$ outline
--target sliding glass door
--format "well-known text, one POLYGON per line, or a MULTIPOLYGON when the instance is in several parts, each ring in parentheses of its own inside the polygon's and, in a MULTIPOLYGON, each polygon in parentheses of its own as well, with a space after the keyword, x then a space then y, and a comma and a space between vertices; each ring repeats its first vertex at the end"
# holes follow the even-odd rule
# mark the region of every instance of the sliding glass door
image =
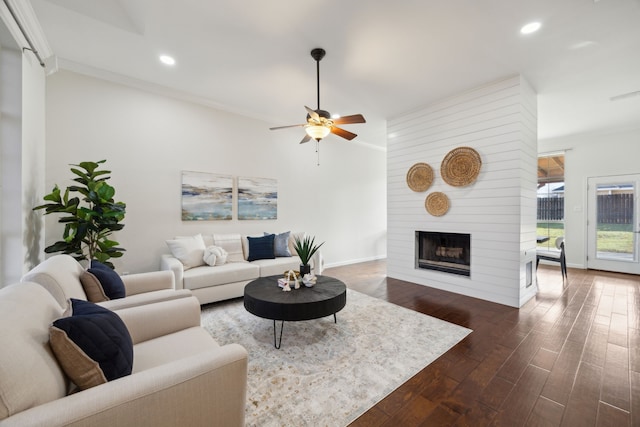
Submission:
POLYGON ((564 203, 565 185, 564 180, 565 160, 563 152, 551 155, 539 156, 538 161, 537 217, 537 246, 538 250, 556 250, 555 242, 559 237, 563 237, 565 233, 564 228, 564 203))

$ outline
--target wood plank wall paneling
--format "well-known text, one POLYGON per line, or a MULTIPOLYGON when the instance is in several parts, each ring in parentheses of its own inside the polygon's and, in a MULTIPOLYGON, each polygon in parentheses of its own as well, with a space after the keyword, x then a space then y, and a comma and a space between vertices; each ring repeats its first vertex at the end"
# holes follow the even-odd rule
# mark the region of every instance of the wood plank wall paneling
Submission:
POLYGON ((387 181, 388 227, 387 276, 516 307, 520 306, 536 293, 536 285, 527 288, 525 269, 528 262, 535 262, 536 210, 537 106, 535 90, 520 76, 515 76, 474 89, 425 108, 406 113, 388 121, 387 181), (414 268, 415 235, 416 230, 471 233, 471 278, 414 268), (480 153, 483 164, 477 181, 467 187, 453 187, 445 183, 440 176, 440 164, 448 151, 461 146, 470 146, 480 153), (432 187, 422 193, 413 192, 406 184, 406 172, 416 162, 426 162, 433 168, 435 177, 432 187), (426 212, 424 202, 427 195, 435 191, 443 191, 450 198, 450 209, 444 216, 435 217, 426 212))

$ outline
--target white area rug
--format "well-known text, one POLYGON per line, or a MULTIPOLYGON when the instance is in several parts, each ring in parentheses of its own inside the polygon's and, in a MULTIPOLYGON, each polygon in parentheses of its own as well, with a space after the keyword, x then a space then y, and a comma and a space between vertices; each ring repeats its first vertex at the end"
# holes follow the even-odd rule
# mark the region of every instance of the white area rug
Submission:
MULTIPOLYGON (((203 307, 202 324, 220 344, 237 343, 245 347, 249 353, 246 426, 346 426, 466 336, 470 330, 348 289, 346 307, 337 314, 337 324, 332 316, 320 319, 298 322, 285 322, 281 350, 274 349, 273 340, 273 321, 256 317, 245 310, 241 299, 211 305, 203 307)), ((279 334, 281 322, 277 322, 279 334)))

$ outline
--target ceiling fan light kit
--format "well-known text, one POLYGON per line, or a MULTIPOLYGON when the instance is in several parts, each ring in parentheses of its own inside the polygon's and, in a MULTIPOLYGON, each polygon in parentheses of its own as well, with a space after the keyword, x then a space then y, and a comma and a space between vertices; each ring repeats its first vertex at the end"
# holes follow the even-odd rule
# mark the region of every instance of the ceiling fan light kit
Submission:
POLYGON ((313 110, 305 105, 305 109, 307 110, 306 123, 302 124, 274 127, 269 129, 272 130, 295 127, 304 127, 306 134, 300 142, 305 143, 314 138, 317 143, 331 133, 348 140, 353 139, 358 135, 335 126, 342 124, 353 124, 366 122, 362 114, 344 116, 333 119, 330 113, 320 108, 320 74, 319 63, 326 54, 325 50, 321 48, 314 48, 311 52, 312 58, 316 61, 317 75, 317 109, 313 110))
POLYGON ((330 132, 330 130, 328 127, 321 125, 307 125, 305 128, 307 135, 314 139, 319 140, 326 137, 330 132))

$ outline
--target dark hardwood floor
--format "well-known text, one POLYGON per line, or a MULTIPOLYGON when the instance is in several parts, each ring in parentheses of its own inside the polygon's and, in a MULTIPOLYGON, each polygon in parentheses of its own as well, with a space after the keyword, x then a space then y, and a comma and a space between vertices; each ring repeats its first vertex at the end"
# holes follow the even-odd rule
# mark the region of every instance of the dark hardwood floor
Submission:
POLYGON ((472 329, 471 334, 353 422, 352 426, 640 426, 640 276, 570 269, 567 283, 563 284, 559 267, 541 265, 537 273, 539 289, 537 296, 518 309, 385 277, 387 263, 383 260, 327 269, 322 273, 342 279, 349 288, 472 329))

